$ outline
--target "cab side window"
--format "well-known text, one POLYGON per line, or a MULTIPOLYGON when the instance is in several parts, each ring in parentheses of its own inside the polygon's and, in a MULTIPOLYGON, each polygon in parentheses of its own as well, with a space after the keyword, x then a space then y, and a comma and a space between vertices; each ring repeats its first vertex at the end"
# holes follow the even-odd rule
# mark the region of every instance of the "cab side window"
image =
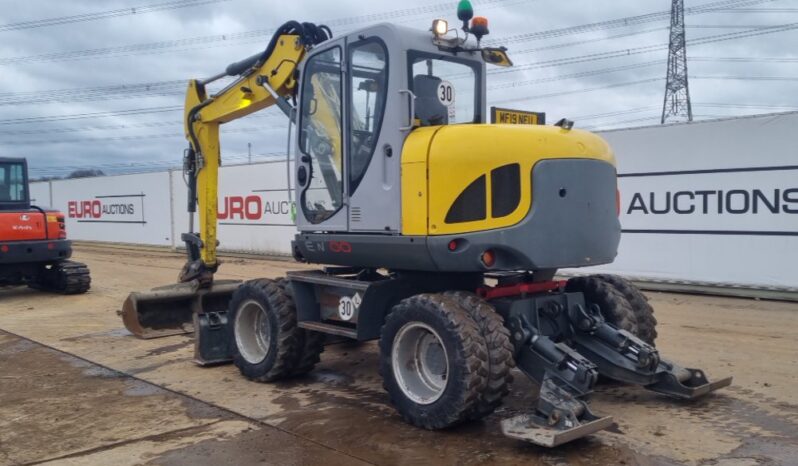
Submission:
POLYGON ((311 223, 319 223, 331 217, 343 206, 343 168, 342 123, 341 49, 336 47, 311 57, 306 65, 303 86, 302 106, 300 116, 300 134, 299 143, 300 151, 311 158, 309 179, 307 183, 300 202, 305 216, 311 223))
POLYGON ((387 51, 382 42, 376 39, 368 39, 349 46, 350 66, 350 88, 351 102, 350 109, 349 192, 353 193, 360 183, 373 156, 381 127, 385 108, 388 80, 387 51))

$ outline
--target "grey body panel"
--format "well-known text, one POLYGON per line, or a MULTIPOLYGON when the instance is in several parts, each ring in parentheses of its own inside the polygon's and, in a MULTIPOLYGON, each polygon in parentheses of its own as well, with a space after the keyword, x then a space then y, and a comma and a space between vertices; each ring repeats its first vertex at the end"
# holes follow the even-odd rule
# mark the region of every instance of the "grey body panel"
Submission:
POLYGON ((614 166, 602 161, 587 159, 552 159, 539 162, 533 170, 533 205, 527 216, 517 224, 506 228, 454 235, 420 237, 362 234, 298 234, 293 242, 296 258, 307 262, 364 267, 383 267, 396 270, 463 272, 480 272, 504 270, 537 270, 598 265, 612 262, 616 256, 621 233, 616 208, 616 175, 614 166), (486 267, 479 259, 485 249, 492 249, 496 255, 496 264, 491 268, 486 267), (456 239, 461 244, 455 252, 449 251, 448 243, 456 239))
POLYGON ((532 270, 590 266, 611 263, 616 256, 621 234, 616 205, 616 168, 609 163, 588 159, 551 159, 538 162, 534 167, 532 185, 532 207, 526 218, 512 227, 460 235, 429 236, 428 246, 433 259, 441 270, 464 271, 482 267, 479 257, 485 249, 492 249, 496 254, 495 270, 532 270), (450 241, 463 238, 469 243, 452 254, 447 247, 450 241))

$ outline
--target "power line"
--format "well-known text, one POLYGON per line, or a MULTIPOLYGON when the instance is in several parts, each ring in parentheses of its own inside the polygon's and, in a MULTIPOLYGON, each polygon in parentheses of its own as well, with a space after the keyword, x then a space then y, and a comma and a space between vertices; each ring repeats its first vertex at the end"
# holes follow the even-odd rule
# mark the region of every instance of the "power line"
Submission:
POLYGON ((490 86, 487 88, 491 90, 527 86, 533 84, 538 84, 550 82, 556 82, 561 80, 587 77, 616 72, 644 68, 656 65, 664 64, 665 60, 656 60, 652 61, 601 69, 585 71, 583 72, 529 80, 516 81, 490 86))
POLYGON ((138 115, 179 111, 183 110, 183 106, 166 106, 162 107, 155 107, 113 111, 72 114, 17 118, 0 120, 0 125, 34 124, 61 121, 87 119, 116 117, 121 116, 138 115))
POLYGON ((664 78, 652 78, 627 82, 617 83, 597 87, 566 91, 562 91, 544 94, 533 95, 522 97, 516 97, 508 99, 493 101, 494 104, 513 102, 519 102, 534 99, 538 99, 583 93, 620 87, 625 87, 648 83, 660 81, 664 81, 664 78))
MULTIPOLYGON (((202 45, 206 47, 210 44, 222 42, 229 45, 246 41, 251 42, 256 39, 269 38, 275 30, 269 29, 189 38, 124 46, 16 57, 0 58, 0 66, 33 62, 69 60, 101 57, 106 55, 156 53, 182 47, 202 45)), ((549 38, 634 25, 652 21, 666 20, 669 14, 668 10, 643 15, 633 16, 583 25, 524 34, 502 38, 486 40, 486 43, 507 44, 505 43, 549 38)), ((407 16, 451 10, 451 2, 437 4, 354 17, 341 18, 323 21, 331 27, 343 26, 365 22, 387 20, 407 16)), ((754 5, 776 0, 722 0, 686 9, 686 14, 697 14, 715 11, 722 7, 754 5)), ((509 0, 484 0, 478 3, 483 9, 498 6, 509 0)))
POLYGON ((75 23, 120 17, 125 16, 144 14, 154 12, 197 6, 214 3, 224 2, 230 0, 177 0, 168 2, 157 4, 91 13, 19 22, 0 25, 0 32, 46 27, 75 23))
POLYGON ((798 76, 791 77, 783 76, 729 76, 725 75, 723 76, 691 76, 691 79, 708 80, 736 80, 759 81, 798 81, 798 76))
MULTIPOLYGON (((118 56, 126 56, 150 53, 159 53, 183 47, 200 46, 204 48, 212 44, 221 43, 229 45, 236 43, 250 43, 270 38, 276 29, 264 29, 233 33, 212 35, 122 46, 43 54, 27 56, 0 58, 0 66, 36 62, 60 61, 96 58, 109 55, 118 56)), ((331 27, 340 27, 369 22, 384 21, 398 18, 451 10, 453 4, 448 1, 435 4, 356 16, 325 20, 321 22, 331 27)), ((514 4, 520 0, 482 0, 475 2, 483 9, 493 8, 507 3, 514 4)))
MULTIPOLYGON (((641 15, 631 16, 598 22, 550 30, 525 33, 489 40, 490 44, 500 45, 515 42, 550 38, 587 32, 591 32, 642 24, 650 22, 663 21, 670 18, 670 9, 641 15)), ((722 0, 684 9, 686 15, 708 13, 719 9, 753 5, 774 1, 775 0, 722 0)))
POLYGON ((798 63, 798 57, 688 57, 688 61, 705 62, 761 62, 784 63, 798 63))

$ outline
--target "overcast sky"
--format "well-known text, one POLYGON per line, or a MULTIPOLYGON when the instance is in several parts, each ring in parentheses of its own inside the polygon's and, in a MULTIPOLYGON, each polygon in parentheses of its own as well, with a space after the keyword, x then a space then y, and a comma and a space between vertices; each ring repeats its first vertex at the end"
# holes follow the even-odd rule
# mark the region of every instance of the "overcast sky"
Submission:
MULTIPOLYGON (((27 156, 35 176, 67 173, 73 167, 97 166, 110 173, 135 166, 178 164, 186 143, 181 134, 183 80, 206 77, 223 70, 227 64, 261 50, 269 40, 268 31, 291 19, 330 23, 336 35, 384 20, 426 30, 435 16, 456 20, 456 1, 320 0, 269 1, 243 0, 196 0, 199 5, 150 12, 144 7, 184 0, 0 0, 0 156, 27 156), (90 90, 97 87, 157 83, 149 89, 127 88, 123 91, 90 90), (62 20, 84 14, 82 21, 62 20), (44 23, 19 23, 58 18, 44 23), (122 10, 137 6, 137 14, 122 10)), ((488 74, 489 104, 546 112, 550 123, 564 116, 577 120, 577 126, 593 129, 658 124, 663 99, 669 22, 665 15, 618 23, 620 27, 533 35, 542 32, 670 10, 669 0, 570 0, 474 0, 475 13, 490 19, 491 43, 506 44, 516 65, 515 71, 488 74), (560 65, 551 61, 570 58, 560 65)), ((686 16, 691 95, 696 119, 782 111, 798 108, 798 57, 795 45, 798 38, 798 0, 749 0, 743 11, 689 12, 686 16), (735 34, 781 25, 789 25, 785 31, 739 38, 735 34), (727 40, 713 40, 700 45, 701 38, 732 34, 727 40)), ((241 162, 251 142, 254 157, 284 152, 286 123, 278 111, 268 110, 256 118, 249 117, 226 126, 223 132, 223 156, 229 162, 241 162)), ((685 0, 688 10, 721 0, 685 0)))

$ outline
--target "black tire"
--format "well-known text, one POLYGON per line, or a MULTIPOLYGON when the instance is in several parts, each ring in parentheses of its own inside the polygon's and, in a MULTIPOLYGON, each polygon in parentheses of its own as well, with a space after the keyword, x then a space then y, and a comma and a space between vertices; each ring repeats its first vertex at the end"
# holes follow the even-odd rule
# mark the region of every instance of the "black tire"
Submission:
POLYGON ((67 260, 58 263, 46 265, 42 267, 34 281, 28 284, 32 288, 61 294, 68 295, 87 293, 91 286, 91 279, 89 270, 87 265, 82 263, 67 260))
MULTIPOLYGON (((325 338, 325 334, 304 329, 298 329, 297 333, 299 340, 297 355, 297 359, 291 372, 291 376, 296 376, 303 375, 311 371, 320 360, 320 355, 324 350, 325 338)), ((278 278, 275 282, 294 306, 293 292, 289 281, 283 278, 278 278)))
POLYGON ((588 304, 592 303, 599 306, 602 316, 611 324, 636 336, 640 337, 637 317, 631 305, 622 293, 609 283, 597 276, 582 276, 569 279, 566 285, 566 292, 582 292, 588 304))
POLYGON ((301 329, 297 327, 296 311, 293 302, 278 283, 269 279, 258 279, 245 282, 235 292, 228 307, 228 333, 234 363, 246 378, 260 382, 271 382, 292 376, 296 367, 302 342, 301 329), (255 350, 246 351, 239 346, 255 347, 253 340, 257 337, 248 333, 237 334, 237 328, 253 328, 252 334, 256 333, 254 325, 247 325, 249 313, 263 312, 268 321, 268 343, 264 343, 264 357, 259 361, 255 350))
POLYGON ((513 380, 511 369, 515 367, 514 356, 514 348, 511 342, 509 329, 505 327, 503 317, 489 304, 475 294, 464 291, 451 291, 444 294, 454 299, 476 322, 485 341, 488 354, 488 378, 486 386, 469 417, 475 420, 480 419, 490 414, 501 405, 504 398, 509 392, 509 387, 513 380))
POLYGON ((474 319, 453 299, 437 294, 421 294, 403 300, 393 307, 382 328, 380 343, 380 373, 383 379, 383 383, 392 403, 405 421, 413 425, 427 429, 440 429, 452 426, 468 420, 486 387, 488 378, 488 353, 486 344, 474 319), (427 404, 417 402, 406 395, 397 380, 392 362, 392 356, 395 337, 408 325, 424 325, 434 330, 441 342, 448 361, 445 384, 436 399, 427 404))
POLYGON ((645 342, 653 346, 657 337, 657 333, 656 329, 657 321, 655 317, 653 308, 648 302, 648 298, 631 282, 617 275, 605 274, 595 276, 610 284, 624 296, 631 306, 636 315, 638 330, 637 336, 645 342))

